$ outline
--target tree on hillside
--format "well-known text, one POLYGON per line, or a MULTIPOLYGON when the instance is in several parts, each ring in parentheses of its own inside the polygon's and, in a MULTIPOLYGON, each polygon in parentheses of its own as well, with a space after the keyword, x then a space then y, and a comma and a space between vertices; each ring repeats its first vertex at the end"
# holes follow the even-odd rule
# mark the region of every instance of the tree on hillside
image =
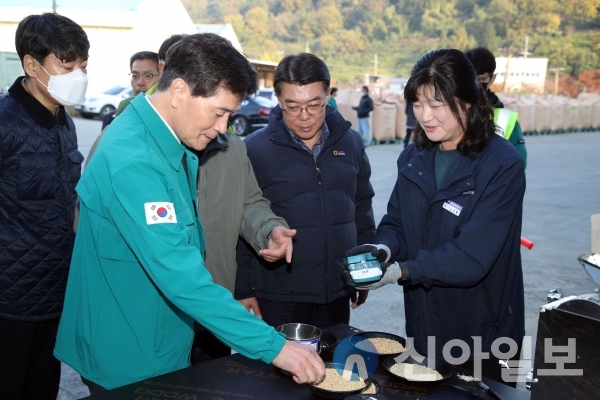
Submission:
POLYGON ((245 38, 246 27, 245 29, 245 20, 241 14, 237 13, 233 13, 223 16, 223 22, 231 24, 235 32, 238 39, 243 42, 245 38))
POLYGON ((444 0, 428 0, 429 5, 424 12, 421 19, 421 28, 423 33, 428 36, 446 38, 450 32, 458 29, 461 25, 457 17, 456 0, 452 0, 448 1, 444 0))
POLYGON ((518 11, 515 16, 514 21, 512 25, 514 30, 518 33, 522 35, 533 32, 542 33, 553 33, 559 30, 561 23, 561 16, 559 13, 561 10, 561 5, 558 0, 514 0, 518 11))
POLYGON ((564 3, 564 12, 567 17, 573 17, 586 18, 590 19, 596 17, 598 14, 598 8, 600 8, 600 0, 569 0, 564 3))
POLYGON ((246 32, 247 37, 255 40, 259 43, 262 43, 266 40, 270 39, 269 30, 270 27, 268 10, 261 7, 252 7, 246 14, 244 19, 246 32))
POLYGON ((474 37, 468 34, 465 27, 459 27, 456 31, 452 32, 447 41, 448 47, 458 49, 464 51, 471 49, 477 46, 477 42, 474 37))
POLYGON ((536 57, 548 57, 550 67, 562 67, 575 79, 582 71, 595 70, 600 60, 600 0, 311 0, 181 0, 195 23, 232 23, 246 54, 255 58, 265 57, 277 61, 282 55, 304 51, 307 43, 315 54, 329 60, 344 60, 339 74, 352 81, 362 73, 372 70, 372 55, 377 52, 381 61, 378 72, 394 74, 406 74, 418 57, 428 50, 448 46, 465 49, 483 45, 500 55, 499 48, 511 49, 513 55, 518 56, 517 49, 522 48, 526 34, 530 37, 529 51, 536 57))
POLYGON ((585 88, 587 92, 596 93, 600 93, 600 69, 596 69, 595 71, 586 71, 582 72, 578 75, 578 79, 582 84, 585 88))

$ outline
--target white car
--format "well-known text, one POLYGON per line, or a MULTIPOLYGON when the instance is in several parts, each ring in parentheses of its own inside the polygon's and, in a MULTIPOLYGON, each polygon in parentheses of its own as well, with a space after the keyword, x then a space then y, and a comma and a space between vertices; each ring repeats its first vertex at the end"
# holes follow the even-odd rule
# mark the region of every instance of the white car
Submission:
POLYGON ((261 88, 263 89, 259 89, 258 93, 255 95, 258 96, 263 97, 268 99, 276 103, 278 103, 278 99, 275 93, 273 88, 261 88))
POLYGON ((82 117, 90 119, 99 116, 101 120, 108 114, 116 110, 120 102, 125 99, 133 96, 134 92, 131 86, 118 85, 106 90, 103 94, 90 95, 86 96, 83 104, 74 107, 81 115, 82 117))

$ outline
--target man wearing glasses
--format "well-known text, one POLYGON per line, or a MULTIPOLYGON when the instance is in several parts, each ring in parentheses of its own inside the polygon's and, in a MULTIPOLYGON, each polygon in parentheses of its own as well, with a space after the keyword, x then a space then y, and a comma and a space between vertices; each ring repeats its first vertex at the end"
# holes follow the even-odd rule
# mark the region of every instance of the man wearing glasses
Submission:
POLYGON ((130 73, 132 89, 134 90, 134 96, 126 99, 121 102, 116 112, 116 117, 128 106, 132 99, 140 93, 146 93, 149 95, 154 93, 157 84, 160 77, 159 66, 159 57, 157 53, 149 51, 141 51, 133 55, 130 60, 130 73))
POLYGON ((372 206, 373 189, 370 183, 371 168, 360 136, 337 110, 327 106, 330 81, 329 71, 324 62, 312 54, 304 54, 286 56, 277 66, 274 77, 274 87, 279 105, 271 111, 268 126, 250 135, 246 141, 248 155, 252 162, 257 180, 274 213, 286 220, 291 228, 298 230, 294 240, 294 252, 290 264, 284 259, 272 262, 261 259, 242 241, 238 244, 238 270, 236 284, 236 298, 240 300, 256 298, 264 321, 273 326, 289 323, 305 323, 320 327, 349 322, 350 303, 354 309, 365 301, 367 292, 358 293, 341 279, 342 263, 346 250, 360 244, 372 243, 375 237, 375 227, 372 206))
POLYGON ((102 130, 113 121, 115 117, 121 114, 122 112, 139 93, 147 93, 149 89, 153 88, 152 92, 147 94, 154 94, 155 87, 160 77, 159 68, 159 58, 157 53, 149 51, 142 51, 134 54, 130 59, 130 71, 131 83, 134 95, 121 101, 116 111, 108 114, 103 119, 102 130))
POLYGON ((150 88, 157 84, 160 76, 158 69, 159 59, 157 53, 149 51, 143 51, 134 54, 130 60, 131 78, 131 82, 135 97, 142 92, 146 93, 150 88))

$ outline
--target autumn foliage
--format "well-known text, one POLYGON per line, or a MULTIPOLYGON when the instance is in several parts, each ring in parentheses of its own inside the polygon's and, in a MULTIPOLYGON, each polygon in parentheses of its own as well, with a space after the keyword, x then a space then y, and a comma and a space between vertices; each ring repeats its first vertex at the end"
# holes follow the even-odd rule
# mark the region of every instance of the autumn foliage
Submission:
MULTIPOLYGON (((181 0, 194 22, 214 24, 231 23, 247 57, 277 62, 285 55, 308 50, 325 60, 339 83, 352 82, 368 72, 391 76, 407 76, 415 61, 428 50, 449 47, 464 50, 484 45, 497 55, 519 57, 526 50, 529 57, 545 57, 549 59, 549 68, 561 68, 561 91, 571 93, 587 88, 594 81, 595 71, 600 65, 600 0, 299 0, 181 0), (524 49, 526 36, 529 44, 524 49), (375 66, 374 54, 378 56, 375 66)), ((550 73, 551 89, 553 93, 554 83, 550 73)))

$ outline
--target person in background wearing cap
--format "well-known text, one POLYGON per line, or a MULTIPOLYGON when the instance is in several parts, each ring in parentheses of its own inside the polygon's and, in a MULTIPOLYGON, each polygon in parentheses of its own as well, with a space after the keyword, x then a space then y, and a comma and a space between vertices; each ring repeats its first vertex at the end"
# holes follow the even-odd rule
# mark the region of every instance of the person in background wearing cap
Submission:
POLYGON ((74 242, 73 223, 76 198, 75 187, 80 177, 83 157, 78 149, 75 125, 64 107, 82 103, 87 89, 87 66, 89 43, 86 33, 78 24, 66 17, 52 13, 27 16, 19 24, 16 31, 16 48, 26 76, 17 79, 7 93, 0 97, 0 363, 0 397, 7 399, 57 399, 61 370, 60 362, 52 355, 63 304, 67 278, 74 242))
POLYGON ((495 72, 496 68, 495 56, 487 48, 480 47, 466 52, 465 54, 474 67, 477 74, 477 80, 482 88, 485 92, 487 97, 494 109, 494 123, 499 127, 498 134, 510 142, 519 152, 523 158, 525 169, 527 165, 527 151, 523 134, 518 118, 518 113, 504 108, 502 101, 497 96, 490 88, 496 78, 495 72))

